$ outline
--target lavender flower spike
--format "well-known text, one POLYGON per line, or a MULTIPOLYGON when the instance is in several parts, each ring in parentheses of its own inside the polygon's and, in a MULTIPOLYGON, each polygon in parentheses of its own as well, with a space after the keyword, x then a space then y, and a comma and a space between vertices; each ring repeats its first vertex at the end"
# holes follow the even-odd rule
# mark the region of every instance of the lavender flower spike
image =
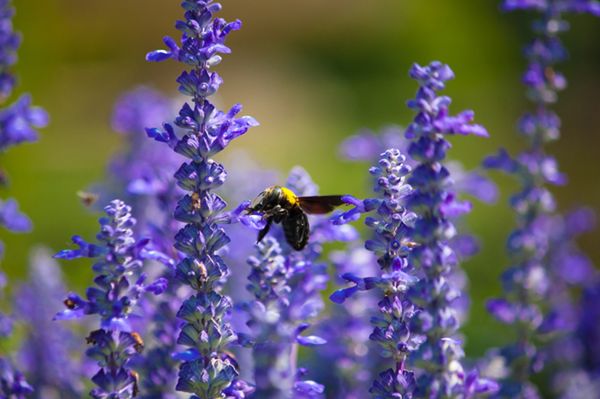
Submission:
POLYGON ((164 280, 160 279, 150 285, 145 283, 146 275, 140 272, 145 259, 155 259, 155 251, 144 250, 149 240, 136 241, 132 234, 135 221, 131 216, 131 208, 119 200, 113 200, 105 209, 107 217, 100 219, 101 230, 97 237, 99 244, 86 243, 81 237, 74 236, 73 240, 80 248, 75 250, 63 250, 56 254, 55 258, 70 259, 82 257, 97 259, 93 267, 96 276, 94 280, 96 285, 87 289, 86 300, 73 293, 69 294, 64 302, 67 309, 57 314, 55 319, 70 319, 93 314, 99 315, 101 319, 100 328, 91 332, 87 339, 88 344, 93 345, 86 352, 87 356, 97 361, 100 369, 91 379, 98 386, 89 393, 95 399, 129 399, 135 397, 138 391, 137 373, 130 369, 129 363, 132 357, 143 349, 143 341, 140 335, 132 330, 131 317, 141 296, 146 292, 158 294, 164 290, 164 280))
POLYGON ((223 150, 232 140, 258 124, 252 117, 235 117, 241 110, 241 105, 235 105, 226 113, 217 110, 207 98, 217 91, 222 81, 221 77, 209 69, 221 61, 220 53, 229 53, 230 49, 223 44, 227 35, 242 26, 240 21, 228 23, 219 18, 213 19, 213 14, 221 9, 220 4, 207 0, 183 0, 182 7, 185 11, 185 20, 176 22, 176 28, 182 33, 180 46, 170 37, 163 39, 169 49, 150 52, 145 58, 149 61, 160 61, 173 58, 190 69, 181 74, 177 80, 180 92, 191 97, 192 102, 183 105, 174 123, 186 133, 180 139, 171 124, 165 123, 162 129, 147 129, 148 136, 167 144, 190 161, 181 165, 175 174, 178 185, 189 193, 180 198, 175 213, 175 219, 186 224, 175 236, 175 247, 186 256, 176 265, 176 277, 196 292, 185 301, 177 314, 184 322, 177 343, 189 348, 176 356, 182 361, 176 390, 193 394, 191 398, 214 399, 231 396, 239 399, 248 393, 248 385, 237 379, 238 374, 236 362, 226 349, 228 345, 238 339, 227 319, 231 311, 231 300, 220 292, 223 283, 229 274, 229 269, 220 255, 224 247, 230 240, 221 226, 241 216, 223 213, 226 203, 213 191, 224 184, 227 175, 223 166, 210 158, 223 150))
MULTIPOLYGON (((323 251, 322 246, 325 242, 346 241, 356 238, 357 232, 350 226, 334 226, 326 219, 311 221, 311 240, 303 251, 295 251, 287 243, 280 228, 273 233, 275 237, 269 236, 257 244, 258 254, 248 259, 251 269, 247 288, 255 298, 245 305, 249 315, 248 325, 250 329, 255 363, 254 372, 257 398, 321 398, 325 388, 317 382, 304 379, 308 370, 299 368, 297 358, 299 346, 313 347, 327 344, 326 340, 316 335, 305 335, 308 328, 323 308, 321 293, 326 287, 328 278, 325 264, 318 261, 323 251)), ((286 186, 299 196, 316 195, 318 189, 306 171, 299 167, 295 167, 290 174, 286 186)))
MULTIPOLYGON (((34 390, 25 379, 25 376, 18 370, 14 366, 10 359, 3 352, 0 356, 0 398, 15 399, 26 399, 34 390)), ((11 336, 13 328, 13 316, 4 314, 0 310, 0 341, 11 336)), ((6 277, 0 269, 0 300, 4 299, 4 289, 7 282, 6 277)), ((1 341, 0 346, 5 346, 1 341)))
POLYGON ((338 291, 331 298, 336 302, 341 302, 358 290, 377 288, 381 293, 382 299, 378 302, 379 313, 371 319, 374 328, 369 338, 379 345, 382 356, 391 360, 393 366, 378 375, 369 391, 373 398, 380 399, 396 397, 412 398, 416 389, 414 372, 408 367, 407 360, 411 353, 417 349, 421 341, 420 337, 412 332, 411 325, 417 309, 407 296, 408 289, 419 280, 408 261, 409 248, 406 240, 415 215, 407 211, 402 204, 411 189, 405 182, 410 168, 404 164, 405 158, 398 149, 389 149, 381 154, 377 166, 372 167, 369 172, 374 176, 375 186, 374 190, 379 197, 363 201, 364 211, 377 210, 375 215, 366 218, 365 222, 374 232, 373 238, 364 243, 367 249, 375 254, 381 271, 380 275, 364 278, 348 274, 343 277, 356 284, 352 287, 338 291))
MULTIPOLYGON (((31 100, 29 94, 25 94, 8 107, 0 110, 0 152, 11 146, 24 142, 36 141, 38 135, 33 127, 43 127, 47 124, 48 118, 46 112, 39 108, 31 107, 31 100)), ((19 34, 13 31, 12 19, 15 13, 10 0, 0 0, 0 102, 4 102, 11 94, 16 84, 16 79, 10 70, 17 60, 17 51, 21 42, 21 38, 19 34)))
MULTIPOLYGON (((37 140, 37 133, 34 127, 44 127, 48 121, 47 113, 39 108, 31 107, 31 100, 29 95, 25 94, 12 104, 0 110, 0 153, 15 145, 25 142, 31 142, 37 140)), ((12 22, 14 11, 10 0, 0 0, 0 102, 4 102, 10 95, 15 86, 16 80, 10 69, 16 63, 17 57, 16 52, 20 44, 20 35, 14 32, 12 22)), ((31 230, 31 222, 28 217, 19 211, 17 202, 13 199, 0 200, 0 226, 14 232, 26 232, 31 230)), ((5 172, 0 167, 0 187, 7 183, 5 172)), ((3 246, 0 240, 0 258, 3 253, 3 246)))
MULTIPOLYGON (((504 149, 485 160, 484 166, 493 169, 499 169, 517 178, 521 182, 522 189, 511 197, 510 204, 517 216, 517 227, 509 236, 507 246, 511 262, 502 276, 503 296, 488 301, 488 310, 500 323, 512 325, 517 336, 515 341, 500 349, 499 354, 507 370, 501 382, 501 397, 536 398, 540 396, 537 388, 531 381, 531 376, 541 371, 549 354, 545 345, 551 336, 559 332, 565 333, 569 330, 557 315, 564 312, 556 304, 556 298, 569 297, 569 281, 553 271, 553 266, 559 259, 553 251, 566 245, 562 241, 568 238, 557 229, 555 220, 556 202, 548 186, 566 183, 566 176, 560 172, 556 160, 545 152, 545 145, 558 139, 560 135, 560 118, 549 107, 558 100, 558 92, 564 89, 567 83, 564 76, 554 66, 566 58, 567 52, 559 38, 560 33, 568 30, 569 25, 561 15, 566 12, 585 13, 600 16, 600 3, 592 0, 506 0, 501 4, 504 10, 527 9, 538 11, 541 16, 531 24, 536 37, 524 52, 529 63, 522 79, 527 89, 527 95, 534 104, 534 110, 523 115, 517 127, 527 141, 527 148, 513 159, 504 149)), ((570 362, 560 362, 558 369, 563 368, 570 362)), ((592 274, 588 273, 581 281, 589 280, 592 274)))
POLYGON ((66 326, 58 325, 49 317, 60 309, 65 290, 59 266, 47 248, 33 248, 30 258, 28 282, 20 287, 15 297, 16 309, 22 321, 26 322, 26 343, 21 347, 19 356, 27 373, 28 379, 36 389, 31 398, 40 399, 53 398, 74 399, 81 398, 83 386, 81 377, 85 375, 81 361, 73 361, 71 354, 81 352, 83 348, 83 343, 66 326))
POLYGON ((461 343, 454 338, 460 325, 453 302, 462 295, 452 284, 450 277, 458 267, 458 259, 448 241, 456 234, 450 218, 467 211, 470 207, 457 201, 449 190, 450 184, 450 173, 443 163, 450 145, 443 136, 457 134, 487 137, 487 132, 482 126, 473 124, 473 111, 464 111, 456 116, 450 116, 448 109, 450 98, 436 95, 454 75, 450 67, 439 62, 433 62, 427 66, 412 65, 410 76, 419 82, 420 86, 415 99, 408 102, 408 106, 418 112, 405 134, 412 141, 408 150, 410 155, 417 163, 408 180, 413 190, 406 199, 407 208, 418 216, 409 235, 414 246, 409 257, 410 264, 422 273, 420 281, 410 289, 411 301, 421 309, 414 327, 424 338, 424 342, 413 356, 417 365, 424 371, 418 379, 416 396, 431 398, 468 398, 495 391, 497 387, 493 382, 477 378, 475 373, 466 374, 461 363, 463 352, 461 343))

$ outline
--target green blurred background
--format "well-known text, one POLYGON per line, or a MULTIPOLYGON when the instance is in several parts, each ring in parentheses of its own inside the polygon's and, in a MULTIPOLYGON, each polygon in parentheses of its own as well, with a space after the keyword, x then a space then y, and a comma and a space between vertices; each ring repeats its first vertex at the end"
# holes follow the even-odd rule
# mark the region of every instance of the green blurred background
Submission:
MULTIPOLYGON (((452 110, 475 109, 478 122, 488 127, 491 138, 454 137, 451 157, 472 168, 501 145, 516 152, 523 144, 514 129, 518 116, 529 107, 519 80, 525 65, 520 50, 531 37, 528 13, 501 14, 496 0, 362 0, 328 1, 224 0, 223 17, 243 19, 243 29, 233 34, 228 42, 233 51, 217 69, 225 81, 218 98, 224 108, 236 102, 244 104, 244 113, 255 116, 261 124, 231 146, 245 149, 264 166, 285 171, 297 164, 304 165, 325 193, 365 194, 366 165, 346 163, 336 155, 340 140, 364 127, 377 129, 392 123, 406 125, 413 116, 404 104, 417 89, 406 73, 413 62, 426 63, 436 59, 450 64, 457 75, 445 92, 454 99, 452 110)), ((41 142, 12 149, 0 159, 13 183, 1 196, 14 195, 36 226, 32 234, 11 235, 1 231, 7 252, 3 265, 13 282, 25 277, 29 249, 40 242, 56 250, 69 246, 71 234, 93 237, 98 216, 82 206, 75 193, 104 178, 106 162, 122 144, 121 137, 110 130, 110 117, 114 101, 121 93, 141 84, 150 85, 171 96, 177 96, 175 80, 181 67, 173 62, 150 64, 144 61, 145 52, 161 47, 164 34, 175 35, 174 22, 181 14, 178 0, 65 0, 17 1, 15 26, 24 36, 17 67, 20 83, 18 92, 31 92, 35 103, 50 112, 51 125, 42 131, 41 142)), ((571 180, 568 186, 554 190, 563 210, 584 203, 600 211, 599 157, 600 131, 600 21, 589 16, 570 16, 573 27, 564 38, 572 59, 560 67, 570 81, 556 108, 563 121, 563 138, 550 148, 571 180)), ((506 204, 507 196, 517 188, 511 179, 495 174, 503 194, 495 207, 477 203, 469 219, 470 228, 482 238, 483 251, 464 266, 471 280, 472 314, 465 327, 468 355, 475 356, 511 335, 484 312, 484 299, 499 292, 498 274, 506 264, 504 240, 513 225, 513 216, 506 204)), ((90 276, 89 268, 75 264, 64 265, 70 288, 83 287, 90 276)), ((600 254, 596 233, 583 238, 582 245, 598 264, 600 254)))

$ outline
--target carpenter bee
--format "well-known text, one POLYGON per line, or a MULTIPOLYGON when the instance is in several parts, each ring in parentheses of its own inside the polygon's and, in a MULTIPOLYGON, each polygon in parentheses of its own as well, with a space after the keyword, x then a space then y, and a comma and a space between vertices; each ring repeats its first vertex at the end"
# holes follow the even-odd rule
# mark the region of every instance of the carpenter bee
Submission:
POLYGON ((292 190, 279 186, 271 186, 258 195, 248 210, 250 213, 255 212, 263 213, 266 220, 266 225, 258 234, 257 242, 259 242, 265 237, 273 223, 281 223, 287 242, 296 250, 301 250, 306 246, 309 236, 309 222, 306 214, 325 214, 330 212, 337 206, 344 204, 340 195, 320 196, 304 196, 298 197, 292 190))

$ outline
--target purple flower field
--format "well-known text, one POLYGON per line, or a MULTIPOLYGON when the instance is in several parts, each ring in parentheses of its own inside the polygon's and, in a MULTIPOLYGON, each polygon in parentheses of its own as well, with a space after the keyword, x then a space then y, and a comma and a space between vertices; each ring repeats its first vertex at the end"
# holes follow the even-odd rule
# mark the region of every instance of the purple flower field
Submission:
MULTIPOLYGON (((240 137, 260 133, 260 120, 246 114, 239 103, 223 108, 219 90, 229 76, 218 72, 240 50, 228 39, 245 34, 241 20, 222 17, 236 14, 235 6, 210 0, 181 0, 178 19, 157 50, 142 49, 130 56, 146 60, 143 69, 159 68, 155 63, 175 63, 179 72, 170 82, 180 96, 172 98, 149 86, 123 90, 112 111, 111 125, 126 144, 106 163, 107 174, 101 181, 90 179, 77 195, 89 214, 100 214, 95 235, 55 230, 66 245, 51 252, 48 244, 28 250, 29 272, 22 280, 6 273, 4 233, 29 233, 36 225, 11 194, 11 168, 0 165, 0 335, 0 399, 131 399, 332 399, 435 399, 518 398, 600 399, 600 271, 577 241, 596 229, 594 208, 583 205, 565 212, 558 193, 572 184, 560 167, 552 143, 570 141, 561 135, 560 95, 572 78, 560 70, 572 61, 564 40, 576 22, 600 24, 600 0, 505 0, 497 5, 497 18, 523 18, 530 27, 523 48, 523 113, 515 125, 520 145, 477 154, 479 165, 466 167, 454 157, 455 146, 472 147, 496 134, 477 118, 478 104, 464 107, 452 104, 453 87, 461 85, 460 66, 433 60, 414 62, 408 70, 397 70, 411 85, 411 95, 405 95, 406 128, 395 125, 380 130, 351 132, 337 146, 339 155, 359 173, 342 177, 360 190, 333 193, 298 165, 286 173, 263 166, 252 152, 235 152, 240 137), (471 274, 466 263, 485 269, 477 257, 483 244, 476 226, 465 219, 476 207, 499 208, 505 198, 510 208, 512 229, 505 239, 505 257, 494 259, 502 274, 490 284, 485 302, 469 293, 471 274), (486 310, 499 330, 479 352, 471 353, 465 326, 477 308, 486 310), (69 277, 81 265, 87 265, 85 288, 69 277)), ((13 94, 20 82, 17 57, 22 37, 12 24, 21 4, 0 0, 0 154, 24 143, 36 143, 54 115, 37 106, 36 93, 13 94)), ((170 12, 178 2, 160 5, 170 12)), ((599 126, 586 126, 592 135, 599 126)))

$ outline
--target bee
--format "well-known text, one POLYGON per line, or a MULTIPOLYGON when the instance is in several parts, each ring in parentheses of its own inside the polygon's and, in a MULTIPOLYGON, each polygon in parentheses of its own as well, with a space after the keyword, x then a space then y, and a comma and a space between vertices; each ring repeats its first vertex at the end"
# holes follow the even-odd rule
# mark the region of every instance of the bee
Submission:
POLYGON ((134 346, 136 352, 141 353, 144 347, 144 342, 140 334, 136 332, 133 332, 132 331, 131 336, 135 343, 134 346))
POLYGON ((98 200, 100 195, 90 192, 83 191, 79 191, 78 190, 77 195, 81 201, 86 207, 90 207, 95 204, 98 200))
POLYGON ((305 247, 308 241, 310 229, 307 214, 325 214, 331 212, 335 207, 345 204, 342 200, 342 196, 338 195, 320 196, 304 196, 298 197, 294 192, 287 188, 279 186, 271 186, 266 189, 256 197, 248 210, 250 213, 257 212, 263 213, 266 220, 266 225, 258 234, 257 242, 259 242, 265 237, 273 223, 281 223, 283 228, 285 238, 292 248, 299 251, 305 247))

